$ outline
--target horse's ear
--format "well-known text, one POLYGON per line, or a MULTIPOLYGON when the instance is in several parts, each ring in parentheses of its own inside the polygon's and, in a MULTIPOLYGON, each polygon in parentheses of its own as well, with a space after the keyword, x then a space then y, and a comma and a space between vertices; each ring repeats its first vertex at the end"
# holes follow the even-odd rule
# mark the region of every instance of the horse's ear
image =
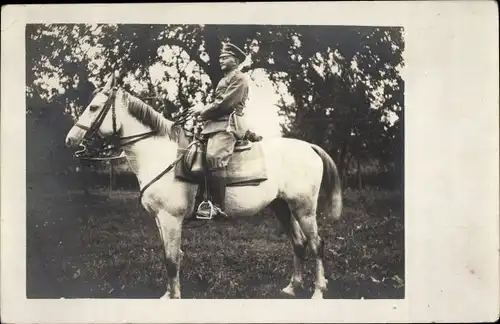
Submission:
POLYGON ((121 72, 122 71, 116 70, 115 69, 114 76, 114 86, 119 86, 121 84, 123 76, 121 72))

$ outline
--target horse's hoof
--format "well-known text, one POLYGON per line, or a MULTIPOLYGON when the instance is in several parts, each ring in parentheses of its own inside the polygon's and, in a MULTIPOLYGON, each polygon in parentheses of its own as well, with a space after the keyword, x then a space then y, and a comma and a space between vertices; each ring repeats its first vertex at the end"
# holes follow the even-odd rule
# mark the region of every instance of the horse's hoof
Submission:
POLYGON ((295 293, 293 288, 289 286, 286 287, 281 290, 281 294, 286 297, 295 297, 295 293))
POLYGON ((317 289, 312 296, 311 299, 323 299, 323 292, 321 290, 317 289))

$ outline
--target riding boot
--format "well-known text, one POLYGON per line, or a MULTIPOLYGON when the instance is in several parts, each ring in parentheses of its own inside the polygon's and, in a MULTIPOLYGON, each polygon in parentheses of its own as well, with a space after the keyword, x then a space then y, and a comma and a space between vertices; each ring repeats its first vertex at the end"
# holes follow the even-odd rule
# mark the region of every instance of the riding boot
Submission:
POLYGON ((214 205, 216 213, 214 217, 221 216, 218 218, 229 219, 229 216, 224 212, 225 206, 226 180, 225 167, 224 169, 220 169, 209 172, 210 176, 210 180, 212 200, 215 206, 214 205))

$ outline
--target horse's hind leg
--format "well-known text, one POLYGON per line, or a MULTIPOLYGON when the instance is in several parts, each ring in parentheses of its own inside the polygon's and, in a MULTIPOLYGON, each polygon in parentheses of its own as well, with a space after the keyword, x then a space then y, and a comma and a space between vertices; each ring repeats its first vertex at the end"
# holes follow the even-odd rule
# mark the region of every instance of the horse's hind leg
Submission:
POLYGON ((301 230, 299 225, 296 220, 292 216, 288 204, 283 199, 277 199, 272 202, 270 206, 283 227, 284 230, 290 239, 293 251, 293 257, 294 269, 289 283, 286 287, 282 289, 282 293, 288 296, 294 297, 297 288, 302 289, 303 287, 303 264, 305 257, 306 246, 304 245, 307 243, 304 235, 301 230))
POLYGON ((310 203, 301 202, 292 204, 293 214, 297 220, 303 232, 306 237, 312 253, 316 260, 316 273, 315 290, 312 298, 316 298, 320 299, 323 298, 323 293, 327 291, 327 286, 328 282, 324 274, 323 255, 324 243, 322 238, 318 234, 318 229, 316 215, 316 204, 312 202, 310 203))

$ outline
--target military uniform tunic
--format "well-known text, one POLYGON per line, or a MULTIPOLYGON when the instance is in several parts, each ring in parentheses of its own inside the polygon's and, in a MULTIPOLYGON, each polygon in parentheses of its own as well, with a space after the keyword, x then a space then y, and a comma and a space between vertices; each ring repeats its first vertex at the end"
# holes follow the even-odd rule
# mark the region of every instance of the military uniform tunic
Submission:
POLYGON ((244 121, 244 110, 248 96, 249 83, 246 75, 238 70, 233 70, 221 79, 216 88, 215 93, 215 101, 206 108, 199 116, 206 121, 201 134, 209 136, 207 147, 207 158, 209 169, 217 169, 226 166, 233 152, 236 141, 244 136, 248 129, 244 121))

